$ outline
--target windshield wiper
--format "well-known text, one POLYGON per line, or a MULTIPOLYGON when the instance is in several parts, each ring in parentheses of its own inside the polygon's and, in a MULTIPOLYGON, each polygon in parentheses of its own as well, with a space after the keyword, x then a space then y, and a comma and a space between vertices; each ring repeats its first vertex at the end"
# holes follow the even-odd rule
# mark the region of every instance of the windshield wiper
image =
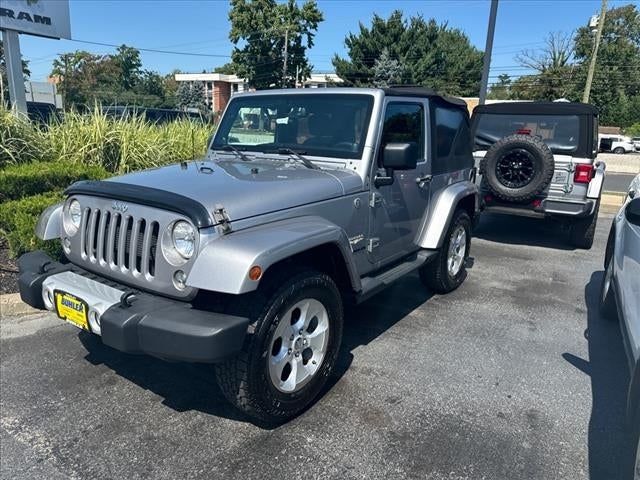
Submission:
MULTIPOLYGON (((314 169, 319 169, 319 167, 314 164, 300 153, 290 148, 279 148, 271 152, 266 153, 276 153, 282 155, 289 155, 302 162, 307 168, 314 169)), ((305 151, 301 153, 306 153, 305 151)))
POLYGON ((227 144, 217 148, 214 148, 214 150, 219 149, 217 150, 229 151, 235 153, 237 157, 243 160, 244 161, 251 161, 251 160, 248 156, 238 149, 232 145, 228 144, 227 144))

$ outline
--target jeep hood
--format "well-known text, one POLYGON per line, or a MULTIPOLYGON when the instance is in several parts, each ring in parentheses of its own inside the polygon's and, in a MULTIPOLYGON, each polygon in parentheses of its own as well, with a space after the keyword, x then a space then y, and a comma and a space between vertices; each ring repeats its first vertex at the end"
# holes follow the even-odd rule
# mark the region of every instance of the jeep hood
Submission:
POLYGON ((356 173, 343 169, 310 169, 299 163, 280 160, 256 160, 249 161, 234 160, 204 161, 195 161, 147 170, 113 178, 106 181, 155 189, 186 197, 199 203, 209 212, 221 206, 225 209, 231 222, 307 204, 326 200, 362 190, 363 186, 361 178, 356 173))

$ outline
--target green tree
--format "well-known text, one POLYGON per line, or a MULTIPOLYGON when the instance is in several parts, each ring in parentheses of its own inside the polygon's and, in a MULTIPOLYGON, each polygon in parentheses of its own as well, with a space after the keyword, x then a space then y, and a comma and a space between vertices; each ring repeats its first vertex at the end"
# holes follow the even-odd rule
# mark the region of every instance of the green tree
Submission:
POLYGON ((560 32, 552 32, 546 37, 543 48, 537 51, 525 50, 516 56, 516 61, 522 66, 536 71, 536 73, 519 77, 513 84, 511 88, 511 96, 517 99, 538 100, 552 100, 575 97, 575 88, 577 75, 575 66, 572 62, 573 54, 571 35, 560 32))
MULTIPOLYGON (((0 100, 4 104, 8 104, 9 100, 8 81, 3 43, 0 39, 0 93, 1 91, 0 100)), ((27 81, 30 76, 30 71, 28 67, 28 61, 22 60, 22 68, 24 80, 27 81)))
POLYGON ((129 47, 124 44, 117 48, 117 53, 110 57, 120 69, 121 81, 121 86, 122 90, 131 90, 140 79, 142 63, 139 50, 132 47, 129 47))
POLYGON ((375 60, 373 67, 374 85, 378 87, 387 87, 394 84, 400 84, 404 76, 405 69, 401 62, 391 57, 387 48, 385 47, 379 57, 379 58, 375 60))
POLYGON ((113 55, 95 55, 85 51, 79 51, 62 54, 54 60, 52 74, 60 79, 59 90, 64 97, 66 106, 83 108, 93 106, 94 102, 105 104, 134 105, 146 107, 175 107, 175 92, 177 87, 173 75, 162 76, 156 72, 142 69, 139 50, 123 45, 113 55))
POLYGON ((229 13, 229 19, 231 23, 230 39, 235 46, 232 53, 232 71, 239 76, 246 79, 250 86, 261 89, 278 86, 289 87, 294 86, 297 74, 301 80, 309 78, 312 68, 306 55, 307 50, 313 46, 313 40, 319 24, 324 19, 314 0, 308 0, 300 6, 295 0, 289 0, 285 3, 278 3, 274 0, 231 0, 231 9, 229 13))
POLYGON ((491 86, 489 92, 487 96, 489 99, 500 100, 504 100, 509 99, 511 94, 510 90, 512 82, 510 75, 506 74, 500 74, 498 77, 498 81, 491 86))
POLYGON ((213 71, 215 73, 230 75, 231 75, 235 74, 234 65, 230 62, 221 66, 215 67, 213 71))
POLYGON ((638 122, 633 124, 626 128, 625 127, 624 133, 629 136, 632 137, 640 137, 640 122, 638 122))
MULTIPOLYGON (((635 4, 609 9, 606 15, 600 44, 596 61, 596 65, 590 98, 590 102, 600 109, 600 123, 625 127, 640 121, 640 12, 635 4)), ((594 33, 586 26, 577 30, 574 45, 574 54, 580 66, 575 98, 580 98, 585 85, 586 71, 593 52, 594 33)))
POLYGON ((183 110, 190 109, 196 109, 203 114, 207 111, 207 106, 205 102, 205 92, 203 82, 180 82, 176 92, 176 103, 178 107, 183 110))
POLYGON ((387 20, 374 14, 370 28, 360 23, 358 33, 349 33, 345 39, 347 50, 348 60, 335 55, 333 59, 333 64, 337 74, 349 85, 358 86, 371 86, 374 82, 374 66, 382 51, 386 46, 391 57, 398 60, 405 68, 402 82, 431 87, 443 92, 456 95, 470 96, 478 94, 483 58, 482 52, 472 46, 467 36, 461 31, 444 24, 438 24, 434 19, 426 20, 421 16, 412 17, 408 20, 404 20, 402 12, 397 10, 387 20))

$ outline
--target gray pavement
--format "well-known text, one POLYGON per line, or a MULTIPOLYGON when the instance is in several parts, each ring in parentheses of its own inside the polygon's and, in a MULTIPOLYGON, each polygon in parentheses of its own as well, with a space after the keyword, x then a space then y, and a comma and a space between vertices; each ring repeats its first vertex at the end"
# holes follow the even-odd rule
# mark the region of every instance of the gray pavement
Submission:
POLYGON ((635 176, 634 174, 617 173, 613 173, 607 172, 605 178, 603 189, 603 191, 608 192, 612 192, 627 193, 631 182, 635 176))
POLYGON ((2 479, 118 478, 295 479, 616 479, 625 448, 622 431, 625 388, 628 378, 618 326, 598 318, 596 305, 606 236, 612 218, 600 218, 595 246, 590 252, 567 248, 565 235, 550 224, 524 218, 485 216, 471 249, 476 263, 463 287, 448 296, 431 296, 412 275, 361 306, 349 310, 340 367, 329 388, 315 406, 294 421, 273 430, 264 430, 240 418, 222 399, 209 367, 170 363, 120 354, 50 315, 3 318, 0 327, 0 468, 2 479))

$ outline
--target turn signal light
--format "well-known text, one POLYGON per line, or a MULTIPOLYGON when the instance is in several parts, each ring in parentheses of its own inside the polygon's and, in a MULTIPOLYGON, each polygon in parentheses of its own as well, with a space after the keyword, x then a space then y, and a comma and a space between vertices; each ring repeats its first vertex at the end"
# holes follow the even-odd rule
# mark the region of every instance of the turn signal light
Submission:
POLYGON ((588 164, 578 164, 575 171, 574 176, 574 183, 589 183, 593 176, 594 171, 592 166, 588 164))
POLYGON ((259 280, 262 274, 262 270, 261 267, 257 266, 252 266, 249 272, 249 276, 250 280, 255 281, 259 280))

